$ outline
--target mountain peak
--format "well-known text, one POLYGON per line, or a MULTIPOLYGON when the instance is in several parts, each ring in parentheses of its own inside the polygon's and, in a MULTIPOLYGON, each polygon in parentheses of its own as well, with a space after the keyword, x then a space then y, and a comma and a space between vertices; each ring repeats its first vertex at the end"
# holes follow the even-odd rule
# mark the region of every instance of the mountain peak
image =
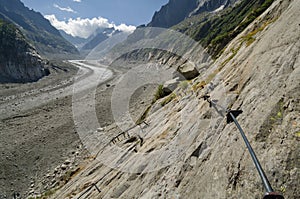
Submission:
POLYGON ((159 27, 168 28, 172 26, 177 24, 186 18, 196 14, 199 14, 205 12, 211 12, 216 10, 219 8, 225 8, 232 5, 238 1, 240 0, 169 0, 168 4, 164 5, 159 11, 155 13, 151 21, 148 25, 148 26, 153 27, 159 27))

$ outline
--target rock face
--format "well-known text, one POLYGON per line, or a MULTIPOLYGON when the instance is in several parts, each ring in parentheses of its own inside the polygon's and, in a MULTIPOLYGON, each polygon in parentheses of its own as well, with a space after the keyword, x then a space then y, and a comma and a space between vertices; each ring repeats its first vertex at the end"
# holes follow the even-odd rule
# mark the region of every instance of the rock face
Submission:
POLYGON ((219 8, 225 8, 233 4, 239 0, 170 0, 169 2, 160 9, 160 11, 156 12, 155 13, 153 17, 151 22, 147 26, 154 27, 159 27, 168 28, 179 23, 187 17, 195 14, 199 14, 205 12, 211 12, 219 8))
POLYGON ((191 13, 190 12, 190 16, 193 15, 199 14, 205 12, 212 12, 219 11, 223 9, 233 5, 240 0, 200 0, 199 2, 198 0, 198 5, 196 9, 191 13))
POLYGON ((232 40, 221 55, 204 74, 192 80, 187 87, 175 89, 175 98, 160 99, 168 102, 162 107, 150 112, 146 119, 146 124, 140 125, 126 132, 126 136, 117 136, 121 133, 116 126, 105 127, 105 135, 116 136, 114 142, 103 146, 101 142, 97 147, 92 140, 90 144, 98 150, 94 154, 98 157, 85 167, 80 174, 70 180, 68 184, 54 194, 52 198, 80 197, 85 198, 186 198, 224 199, 231 198, 247 199, 262 198, 264 194, 264 189, 243 141, 235 125, 226 123, 225 112, 222 108, 212 108, 202 97, 207 93, 222 106, 244 110, 238 119, 258 157, 274 190, 283 192, 284 198, 295 198, 300 195, 298 187, 299 175, 299 163, 300 101, 300 48, 299 31, 300 2, 296 0, 287 1, 275 0, 272 5, 240 34, 232 40), (143 139, 132 139, 139 136, 143 139), (101 192, 97 191, 95 184, 101 192), (251 37, 251 42, 246 38, 251 37))
POLYGON ((19 0, 0 0, 0 18, 9 21, 22 28, 21 30, 26 38, 30 40, 39 53, 43 55, 56 54, 56 55, 63 54, 65 55, 70 54, 79 54, 77 50, 73 45, 68 42, 60 35, 59 31, 52 26, 49 21, 44 18, 41 14, 30 9, 24 6, 24 4, 19 0))
POLYGON ((29 82, 36 81, 41 78, 49 74, 49 70, 44 68, 44 62, 32 46, 26 42, 25 38, 22 34, 13 24, 0 20, 0 75, 0 83, 11 82, 29 82))
POLYGON ((194 0, 187 2, 188 1, 176 0, 170 0, 169 3, 164 6, 159 10, 161 11, 155 12, 151 22, 147 25, 153 27, 160 27, 167 28, 172 26, 180 22, 181 21, 191 13, 197 6, 197 4, 198 0, 194 0), (177 10, 176 11, 176 12, 173 11, 177 10))

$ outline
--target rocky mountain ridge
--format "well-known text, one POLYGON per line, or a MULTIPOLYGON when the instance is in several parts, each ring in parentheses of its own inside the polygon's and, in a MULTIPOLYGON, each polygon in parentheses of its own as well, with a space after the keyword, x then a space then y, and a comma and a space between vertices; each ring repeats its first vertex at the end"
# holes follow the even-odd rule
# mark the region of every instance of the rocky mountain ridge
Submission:
POLYGON ((168 28, 175 25, 184 20, 184 19, 193 15, 200 14, 206 12, 210 12, 219 11, 230 6, 234 5, 238 0, 193 0, 189 1, 177 0, 171 0, 157 12, 156 11, 151 21, 147 26, 152 27, 159 27, 168 28))
POLYGON ((0 19, 0 56, 0 83, 15 82, 29 82, 36 81, 50 73, 48 69, 45 67, 46 63, 37 52, 26 40, 21 31, 12 24, 8 22, 4 21, 0 19))

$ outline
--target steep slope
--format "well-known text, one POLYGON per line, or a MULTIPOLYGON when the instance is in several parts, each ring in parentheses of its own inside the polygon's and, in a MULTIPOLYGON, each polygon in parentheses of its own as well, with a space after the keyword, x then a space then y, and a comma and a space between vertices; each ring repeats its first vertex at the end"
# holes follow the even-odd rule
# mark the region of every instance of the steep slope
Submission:
POLYGON ((91 154, 98 159, 91 159, 90 163, 80 167, 80 173, 73 176, 69 183, 54 194, 51 198, 203 198, 207 199, 248 198, 262 198, 264 192, 260 179, 244 144, 234 124, 227 124, 221 109, 217 111, 201 98, 206 93, 223 105, 230 108, 244 110, 238 118, 260 160, 273 187, 277 191, 282 191, 286 198, 296 198, 300 195, 298 187, 299 175, 299 155, 300 91, 300 27, 298 23, 300 19, 300 2, 296 0, 287 1, 275 0, 273 4, 233 39, 226 47, 217 60, 212 63, 209 68, 198 77, 191 81, 187 81, 176 89, 173 96, 160 99, 149 109, 145 119, 146 123, 123 133, 113 125, 106 127, 104 132, 96 132, 97 137, 103 134, 115 137, 108 145, 96 145, 92 135, 85 137, 83 141, 91 140, 90 145, 97 149, 97 153, 91 154), (163 162, 169 162, 166 167, 161 167, 163 162), (126 168, 133 172, 123 172, 126 168), (138 158, 144 155, 149 158, 138 158), (118 146, 121 152, 117 153, 118 146))
POLYGON ((40 13, 30 10, 19 0, 0 0, 0 18, 10 21, 17 25, 23 33, 30 41, 36 48, 38 52, 44 55, 57 54, 78 54, 77 49, 73 45, 68 42, 60 35, 59 31, 52 26, 49 21, 44 18, 40 13))
POLYGON ((172 26, 177 24, 186 18, 192 15, 196 14, 200 14, 206 12, 212 12, 218 9, 222 9, 232 5, 239 0, 170 0, 167 4, 162 7, 159 11, 155 13, 151 21, 148 25, 150 27, 159 27, 168 28, 172 26))
POLYGON ((0 83, 9 82, 29 82, 36 81, 44 76, 49 74, 49 70, 44 68, 45 63, 44 62, 33 47, 26 41, 21 31, 16 28, 13 24, 6 22, 0 19, 0 74, 0 83))

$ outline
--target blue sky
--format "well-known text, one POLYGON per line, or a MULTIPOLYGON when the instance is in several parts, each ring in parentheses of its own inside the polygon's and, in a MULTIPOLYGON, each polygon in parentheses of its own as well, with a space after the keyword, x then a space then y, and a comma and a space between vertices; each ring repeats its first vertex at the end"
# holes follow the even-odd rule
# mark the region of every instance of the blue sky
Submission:
POLYGON ((159 10, 161 6, 166 4, 169 0, 46 0, 21 0, 26 6, 43 14, 45 18, 49 20, 52 25, 58 29, 62 30, 71 35, 83 38, 87 38, 94 34, 98 29, 113 28, 126 32, 133 32, 136 26, 149 23, 150 22, 155 11, 159 10))
POLYGON ((169 0, 46 0, 21 0, 26 6, 40 12, 44 15, 55 15, 58 20, 67 20, 70 18, 75 18, 79 17, 84 18, 88 18, 101 17, 106 19, 110 22, 114 22, 115 24, 119 24, 123 23, 136 26, 148 23, 151 19, 155 11, 159 10, 162 5, 166 4, 169 0))

